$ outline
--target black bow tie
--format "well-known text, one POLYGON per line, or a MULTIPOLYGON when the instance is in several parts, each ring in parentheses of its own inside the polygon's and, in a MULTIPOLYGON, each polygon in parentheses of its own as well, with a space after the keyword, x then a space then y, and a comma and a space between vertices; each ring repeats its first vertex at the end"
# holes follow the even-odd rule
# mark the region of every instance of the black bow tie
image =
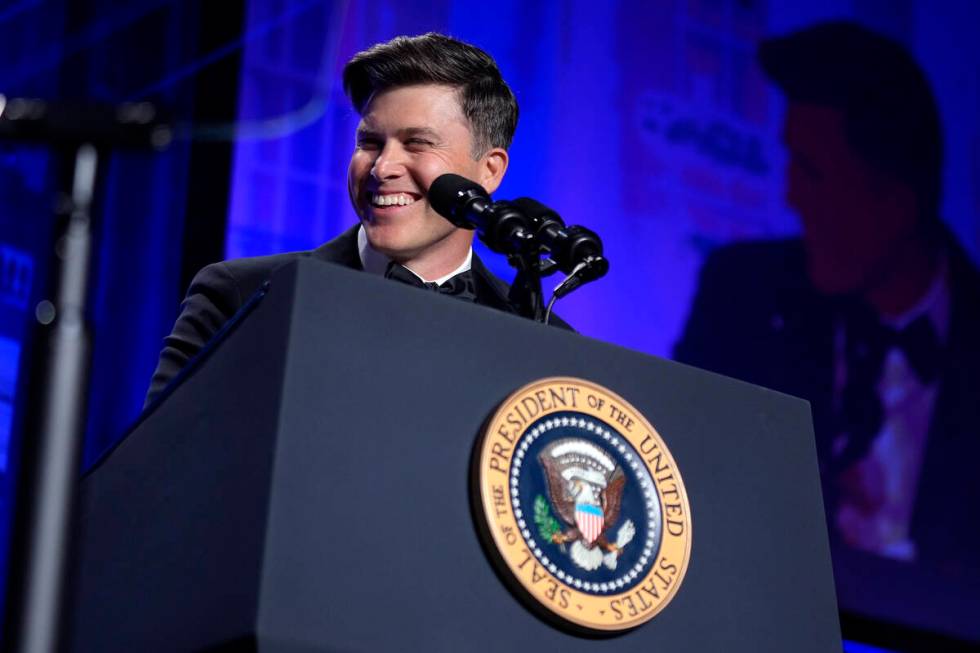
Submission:
POLYGON ((897 348, 902 352, 914 372, 922 382, 928 384, 937 378, 942 361, 943 349, 931 320, 926 315, 922 315, 900 330, 880 323, 879 319, 865 315, 848 320, 846 327, 846 346, 845 355, 849 368, 855 365, 868 367, 875 372, 875 378, 880 375, 885 356, 890 349, 897 348))
POLYGON ((433 282, 425 282, 412 272, 403 266, 394 262, 390 262, 386 270, 384 277, 412 286, 452 296, 465 301, 476 302, 475 282, 471 270, 465 271, 454 276, 440 285, 433 282))

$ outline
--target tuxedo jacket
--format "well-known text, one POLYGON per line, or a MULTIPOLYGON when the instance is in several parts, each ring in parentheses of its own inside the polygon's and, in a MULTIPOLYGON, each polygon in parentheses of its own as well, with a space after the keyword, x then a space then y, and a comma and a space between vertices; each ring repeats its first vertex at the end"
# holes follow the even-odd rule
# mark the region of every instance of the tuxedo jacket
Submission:
MULTIPOLYGON (((277 269, 295 260, 308 257, 341 265, 354 269, 362 269, 357 242, 358 226, 354 226, 334 239, 313 250, 230 260, 208 265, 193 278, 172 331, 165 339, 156 370, 152 377, 144 406, 149 406, 188 363, 248 300, 277 269)), ((476 293, 476 303, 518 315, 516 307, 508 300, 509 286, 490 272, 475 254, 471 261, 476 293)), ((567 330, 571 328, 559 318, 552 316, 551 323, 567 330)))
MULTIPOLYGON (((699 285, 683 335, 675 346, 674 356, 677 360, 810 400, 822 470, 827 467, 832 437, 835 351, 834 332, 842 301, 818 294, 807 278, 803 247, 799 239, 735 244, 712 253, 702 268, 699 285)), ((938 391, 931 419, 911 527, 921 561, 929 560, 952 572, 963 564, 977 568, 980 555, 980 421, 980 281, 976 268, 951 237, 947 237, 951 307, 947 351, 941 367, 938 391)), ((829 480, 824 481, 825 495, 830 507, 829 480)), ((832 539, 837 536, 830 522, 832 539)))

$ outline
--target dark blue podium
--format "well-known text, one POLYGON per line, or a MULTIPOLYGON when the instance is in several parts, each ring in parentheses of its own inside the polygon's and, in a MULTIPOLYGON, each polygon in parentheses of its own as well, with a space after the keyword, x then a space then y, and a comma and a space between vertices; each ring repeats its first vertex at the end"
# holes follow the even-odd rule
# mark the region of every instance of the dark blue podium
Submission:
POLYGON ((288 266, 274 275, 268 294, 198 361, 182 381, 83 482, 71 626, 71 650, 106 652, 216 650, 269 651, 617 651, 838 652, 841 642, 809 409, 801 400, 504 314, 311 260, 288 266), (650 622, 617 637, 593 638, 572 634, 532 614, 496 573, 479 538, 470 502, 470 460, 483 423, 505 397, 531 380, 554 375, 586 378, 619 393, 655 424, 683 473, 693 517, 693 546, 687 575, 674 600, 650 622))

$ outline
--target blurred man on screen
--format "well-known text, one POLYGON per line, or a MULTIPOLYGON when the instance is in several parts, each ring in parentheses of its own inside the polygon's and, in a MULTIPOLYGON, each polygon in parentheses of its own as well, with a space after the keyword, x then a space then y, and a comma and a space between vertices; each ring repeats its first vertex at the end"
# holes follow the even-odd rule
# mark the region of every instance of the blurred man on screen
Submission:
POLYGON ((938 109, 922 70, 900 44, 852 23, 830 22, 762 43, 759 54, 764 71, 788 97, 783 137, 788 153, 786 200, 802 219, 802 237, 794 240, 737 244, 718 250, 706 260, 688 323, 674 351, 677 359, 811 400, 831 536, 835 544, 901 562, 923 562, 951 578, 976 567, 980 544, 980 523, 973 517, 980 505, 980 479, 974 469, 980 453, 980 282, 977 269, 939 218, 942 142, 938 109))

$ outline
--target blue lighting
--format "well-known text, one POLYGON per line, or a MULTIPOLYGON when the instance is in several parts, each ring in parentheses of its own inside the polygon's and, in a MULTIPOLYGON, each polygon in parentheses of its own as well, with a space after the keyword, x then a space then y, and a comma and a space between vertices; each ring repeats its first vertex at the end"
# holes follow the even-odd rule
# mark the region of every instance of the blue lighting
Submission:
POLYGON ((891 649, 886 649, 877 647, 848 640, 844 640, 844 645, 843 649, 845 653, 899 653, 891 649))

